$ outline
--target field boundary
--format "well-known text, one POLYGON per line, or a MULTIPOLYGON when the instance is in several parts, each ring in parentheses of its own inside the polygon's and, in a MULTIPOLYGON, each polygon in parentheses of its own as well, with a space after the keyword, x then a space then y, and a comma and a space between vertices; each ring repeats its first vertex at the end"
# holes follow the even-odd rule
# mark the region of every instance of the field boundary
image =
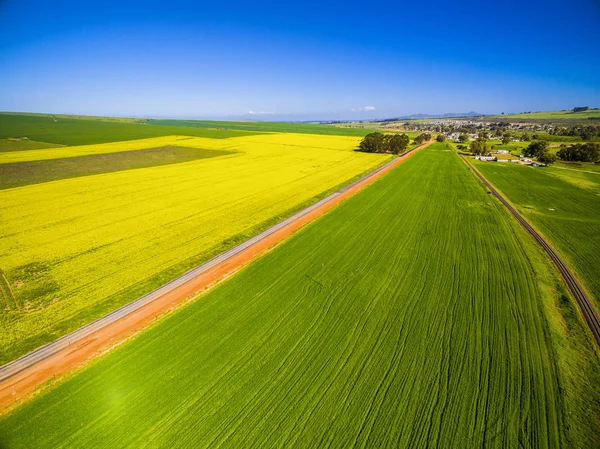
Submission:
POLYGON ((0 409, 4 408, 35 389, 39 385, 58 375, 62 374, 80 366, 87 360, 113 346, 117 341, 134 334, 156 317, 187 299, 210 287, 220 280, 230 275, 283 240, 296 230, 319 217, 341 202, 380 178, 417 151, 433 143, 431 140, 406 152, 320 200, 234 247, 200 265, 153 291, 76 330, 21 357, 0 367, 0 409))
POLYGON ((597 348, 600 349, 600 319, 588 296, 573 272, 549 243, 517 210, 470 162, 461 154, 459 155, 471 170, 492 193, 509 211, 525 230, 527 230, 542 247, 559 271, 563 278, 567 286, 575 299, 584 318, 594 338, 597 348))

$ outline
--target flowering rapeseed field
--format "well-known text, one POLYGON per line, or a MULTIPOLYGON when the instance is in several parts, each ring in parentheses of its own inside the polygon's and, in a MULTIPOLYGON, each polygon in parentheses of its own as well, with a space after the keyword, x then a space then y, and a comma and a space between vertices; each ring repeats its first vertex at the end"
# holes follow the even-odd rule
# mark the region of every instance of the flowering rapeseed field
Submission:
POLYGON ((79 177, 0 190, 0 265, 14 296, 11 301, 0 302, 0 364, 85 324, 153 289, 256 232, 315 198, 386 161, 390 156, 354 152, 361 138, 300 134, 264 134, 224 139, 172 136, 104 144, 0 153, 0 164, 104 154, 170 146, 182 146, 207 150, 226 150, 233 153, 181 163, 79 177))

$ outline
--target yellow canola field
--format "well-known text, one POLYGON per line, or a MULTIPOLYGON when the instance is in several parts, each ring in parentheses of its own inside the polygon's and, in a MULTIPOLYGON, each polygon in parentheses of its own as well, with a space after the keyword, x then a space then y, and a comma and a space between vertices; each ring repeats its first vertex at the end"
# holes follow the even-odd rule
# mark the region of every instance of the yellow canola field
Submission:
POLYGON ((0 308, 0 355, 0 362, 4 362, 70 331, 155 288, 232 244, 232 237, 254 233, 269 220, 284 215, 329 190, 387 161, 389 156, 355 152, 361 138, 282 133, 247 136, 224 139, 166 137, 108 144, 7 153, 18 160, 37 160, 175 145, 207 149, 226 149, 237 153, 182 163, 61 180, 0 191, 0 268, 5 272, 15 296, 22 303, 18 309, 0 308))

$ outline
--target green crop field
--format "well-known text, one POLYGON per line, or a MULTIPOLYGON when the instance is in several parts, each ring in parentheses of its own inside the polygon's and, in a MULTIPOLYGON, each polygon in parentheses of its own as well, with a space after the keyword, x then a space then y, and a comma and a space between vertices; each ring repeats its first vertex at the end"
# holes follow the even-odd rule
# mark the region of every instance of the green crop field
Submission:
POLYGON ((493 116, 488 116, 484 117, 485 120, 496 119, 500 120, 507 119, 516 119, 526 121, 530 120, 533 121, 579 121, 584 120, 589 121, 592 125, 596 120, 600 120, 600 109, 594 109, 576 113, 570 110, 543 112, 537 112, 513 114, 508 114, 493 116))
POLYGON ((350 136, 363 136, 373 130, 340 128, 328 125, 284 123, 197 121, 153 120, 148 123, 136 123, 124 120, 109 121, 105 119, 88 118, 84 119, 65 116, 12 114, 0 114, 0 139, 26 137, 31 140, 56 144, 71 145, 86 145, 174 135, 181 135, 214 138, 224 138, 251 135, 267 132, 282 132, 350 136))
POLYGON ((10 289, 0 295, 0 365, 95 319, 171 280, 191 268, 240 242, 343 184, 389 160, 389 155, 354 152, 360 140, 356 137, 274 133, 249 136, 215 139, 184 136, 171 136, 113 143, 6 152, 0 153, 0 268, 5 274, 10 289))
POLYGON ((309 123, 276 122, 216 121, 188 120, 162 120, 152 119, 149 123, 153 125, 160 125, 206 129, 242 130, 247 131, 274 132, 302 133, 315 134, 363 136, 376 130, 367 128, 346 128, 325 124, 309 123))
POLYGON ((554 271, 540 250, 494 198, 490 196, 454 152, 439 144, 424 150, 221 285, 127 343, 39 395, 0 421, 0 446, 13 448, 104 447, 504 447, 599 447, 600 388, 598 359, 570 300, 565 297, 554 271))
POLYGON ((39 116, 0 114, 0 138, 13 138, 26 137, 31 140, 50 143, 68 145, 87 145, 173 135, 183 135, 213 138, 223 138, 256 134, 256 132, 218 129, 195 129, 180 127, 161 126, 123 122, 112 122, 101 120, 66 118, 59 117, 55 119, 50 116, 39 116))
POLYGON ((547 168, 487 163, 473 161, 484 176, 502 192, 532 224, 536 226, 553 244, 575 270, 595 300, 598 310, 600 310, 600 173, 587 173, 584 167, 579 171, 562 169, 566 164, 547 168))

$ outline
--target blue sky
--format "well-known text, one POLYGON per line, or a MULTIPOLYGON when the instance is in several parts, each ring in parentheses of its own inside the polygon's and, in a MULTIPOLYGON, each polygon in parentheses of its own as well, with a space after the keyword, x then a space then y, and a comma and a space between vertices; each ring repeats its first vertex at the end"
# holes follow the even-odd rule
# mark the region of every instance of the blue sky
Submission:
POLYGON ((600 106, 600 4, 599 0, 403 2, 283 2, 109 2, 0 0, 0 110, 105 115, 216 118, 252 117, 258 119, 361 119, 419 113, 476 112, 491 113, 562 109, 579 105, 600 106))

